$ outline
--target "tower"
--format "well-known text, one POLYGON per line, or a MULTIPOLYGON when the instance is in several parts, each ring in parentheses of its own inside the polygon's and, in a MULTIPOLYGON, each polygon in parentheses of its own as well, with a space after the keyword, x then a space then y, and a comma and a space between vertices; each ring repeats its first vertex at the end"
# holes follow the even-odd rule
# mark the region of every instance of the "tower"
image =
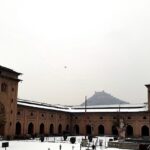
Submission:
POLYGON ((146 85, 145 86, 147 87, 148 91, 148 111, 150 111, 150 84, 146 85))
POLYGON ((4 124, 0 126, 0 135, 5 136, 14 136, 15 134, 16 118, 17 106, 17 102, 18 86, 18 82, 21 80, 17 77, 22 74, 15 71, 5 67, 1 66, 0 67, 0 113, 3 115, 0 115, 1 116, 3 116, 0 120, 4 121, 4 124))

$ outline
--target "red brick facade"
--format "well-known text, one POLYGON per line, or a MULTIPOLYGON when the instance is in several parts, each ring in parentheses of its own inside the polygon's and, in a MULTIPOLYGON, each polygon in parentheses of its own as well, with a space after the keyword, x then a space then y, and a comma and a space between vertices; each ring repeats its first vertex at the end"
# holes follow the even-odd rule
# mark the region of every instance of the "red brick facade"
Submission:
MULTIPOLYGON (((26 135, 28 134, 35 135, 43 134, 48 135, 62 135, 64 131, 73 135, 86 135, 90 134, 95 135, 117 135, 117 131, 114 127, 114 122, 117 120, 118 112, 113 112, 109 111, 103 112, 87 111, 86 115, 83 110, 78 112, 72 111, 68 111, 71 109, 66 110, 62 108, 56 109, 47 108, 43 107, 38 107, 39 105, 35 104, 35 106, 31 105, 27 105, 23 102, 18 102, 17 105, 17 100, 18 82, 20 81, 18 78, 19 73, 4 67, 0 67, 0 87, 1 85, 0 94, 0 103, 4 106, 5 110, 5 114, 6 122, 5 126, 0 128, 0 134, 5 136, 26 135)), ((150 85, 145 85, 148 89, 148 110, 142 111, 138 108, 134 111, 119 112, 119 116, 125 120, 126 128, 126 136, 133 136, 137 137, 144 136, 149 136, 150 132, 150 112, 149 114, 150 106, 150 85)))

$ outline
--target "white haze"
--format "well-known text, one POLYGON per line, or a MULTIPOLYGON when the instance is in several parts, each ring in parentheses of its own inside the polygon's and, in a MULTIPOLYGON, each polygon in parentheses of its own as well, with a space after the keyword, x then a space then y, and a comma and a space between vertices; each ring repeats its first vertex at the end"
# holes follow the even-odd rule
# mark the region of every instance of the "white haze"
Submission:
POLYGON ((19 85, 19 98, 27 99, 55 104, 57 103, 70 105, 75 104, 81 104, 84 100, 85 96, 90 97, 96 91, 100 91, 104 90, 116 97, 132 103, 142 103, 147 101, 147 92, 144 85, 150 83, 150 41, 150 0, 62 0, 0 0, 0 65, 2 65, 23 73, 23 76, 19 77, 24 80, 19 85))

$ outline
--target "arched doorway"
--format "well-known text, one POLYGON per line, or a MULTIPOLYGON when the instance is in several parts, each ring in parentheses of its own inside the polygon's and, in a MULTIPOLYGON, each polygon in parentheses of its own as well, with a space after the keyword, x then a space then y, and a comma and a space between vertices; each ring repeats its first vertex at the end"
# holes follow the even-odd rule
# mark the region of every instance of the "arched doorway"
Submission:
POLYGON ((91 135, 92 134, 92 130, 90 125, 86 125, 86 133, 87 135, 91 135))
POLYGON ((145 125, 144 125, 141 130, 141 136, 149 136, 149 128, 145 125))
POLYGON ((58 134, 62 134, 62 126, 63 125, 59 124, 58 129, 58 134))
POLYGON ((117 136, 118 136, 118 131, 116 127, 116 126, 113 125, 112 128, 112 135, 117 136))
POLYGON ((33 123, 30 123, 28 126, 28 134, 33 135, 34 133, 34 127, 33 123))
POLYGON ((45 124, 41 123, 40 128, 40 134, 44 134, 44 125, 45 124))
POLYGON ((79 126, 77 125, 74 126, 74 131, 75 135, 79 135, 80 131, 79 126))
POLYGON ((99 125, 98 130, 98 134, 100 135, 104 135, 105 134, 104 131, 104 126, 103 125, 99 125))
POLYGON ((129 124, 126 128, 126 136, 129 137, 133 136, 133 127, 130 125, 129 124))
POLYGON ((66 132, 69 132, 69 125, 67 123, 66 128, 66 132))
POLYGON ((21 126, 20 122, 17 122, 16 125, 16 135, 20 135, 21 133, 21 126))
POLYGON ((5 114, 5 108, 3 104, 1 102, 0 105, 0 135, 4 136, 4 129, 6 121, 5 114))
POLYGON ((51 123, 49 132, 52 136, 54 133, 54 125, 52 124, 51 123))

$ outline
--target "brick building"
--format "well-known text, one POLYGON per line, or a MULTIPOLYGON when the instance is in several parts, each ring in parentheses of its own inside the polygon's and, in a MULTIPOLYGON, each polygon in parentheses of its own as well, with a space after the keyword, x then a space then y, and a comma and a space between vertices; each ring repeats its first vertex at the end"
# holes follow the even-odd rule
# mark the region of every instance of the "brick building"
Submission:
POLYGON ((21 75, 21 73, 19 73, 5 67, 0 66, 0 104, 2 109, 3 107, 3 111, 0 112, 5 114, 5 126, 1 126, 0 130, 0 134, 3 135, 14 135, 15 133, 16 123, 17 105, 17 99, 18 87, 18 83, 20 80, 18 78, 19 75, 21 75))
POLYGON ((121 105, 89 106, 86 107, 86 112, 84 106, 72 106, 72 107, 42 103, 26 100, 21 99, 17 99, 18 83, 21 80, 17 78, 22 73, 18 73, 10 69, 0 66, 0 114, 5 114, 5 125, 0 127, 0 134, 4 136, 26 135, 28 134, 35 135, 33 134, 58 135, 62 135, 64 131, 74 135, 90 135, 88 134, 97 135, 117 135, 118 133, 115 123, 118 117, 123 118, 126 128, 126 136, 133 136, 137 137, 144 136, 149 136, 150 132, 150 112, 149 114, 150 106, 150 85, 146 85, 148 92, 148 103, 138 105, 128 104, 121 105))

